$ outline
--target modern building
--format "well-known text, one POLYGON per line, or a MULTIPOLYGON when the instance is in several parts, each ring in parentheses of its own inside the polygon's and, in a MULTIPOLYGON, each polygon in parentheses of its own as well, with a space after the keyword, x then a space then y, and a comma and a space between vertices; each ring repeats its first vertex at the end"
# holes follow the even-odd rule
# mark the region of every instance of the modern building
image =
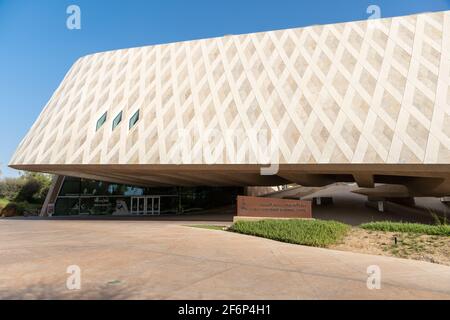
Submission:
POLYGON ((450 10, 400 17, 316 26, 158 45, 92 54, 79 59, 73 66, 17 149, 9 166, 18 169, 58 174, 47 204, 56 203, 55 213, 65 213, 73 209, 74 213, 117 212, 125 203, 128 211, 149 213, 187 210, 228 203, 248 186, 274 186, 292 183, 308 186, 321 186, 340 181, 358 183, 363 194, 401 198, 450 195, 450 10), (213 204, 212 198, 224 200, 213 204))

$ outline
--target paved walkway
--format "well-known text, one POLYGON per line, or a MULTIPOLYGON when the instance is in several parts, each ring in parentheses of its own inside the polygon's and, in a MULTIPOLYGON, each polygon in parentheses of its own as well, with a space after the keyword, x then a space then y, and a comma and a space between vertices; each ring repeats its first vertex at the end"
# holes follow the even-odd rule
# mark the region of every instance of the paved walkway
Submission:
POLYGON ((181 221, 93 221, 49 220, 16 220, 0 219, 0 298, 42 298, 169 299, 409 299, 450 299, 450 267, 423 262, 345 252, 286 244, 259 238, 225 232, 188 227, 181 221), (66 290, 67 269, 68 265, 78 265, 81 269, 82 288, 78 291, 66 290), (366 284, 367 268, 371 265, 377 265, 381 268, 382 284, 381 290, 368 290, 366 284))

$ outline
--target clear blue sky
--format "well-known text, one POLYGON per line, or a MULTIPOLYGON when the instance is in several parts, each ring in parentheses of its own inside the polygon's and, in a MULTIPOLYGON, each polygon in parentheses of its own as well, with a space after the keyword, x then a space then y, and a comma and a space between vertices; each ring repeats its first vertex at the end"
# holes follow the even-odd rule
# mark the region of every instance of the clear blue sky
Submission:
POLYGON ((372 4, 380 6, 382 18, 429 11, 450 10, 450 0, 278 0, 131 0, 125 1, 103 0, 0 0, 0 157, 1 169, 4 176, 16 175, 15 171, 6 167, 16 147, 34 122, 42 109, 66 73, 77 58, 90 53, 107 50, 234 34, 246 33, 285 28, 365 19, 369 16, 366 12, 367 7, 372 4), (73 3, 81 8, 82 30, 68 30, 66 26, 66 8, 73 3))

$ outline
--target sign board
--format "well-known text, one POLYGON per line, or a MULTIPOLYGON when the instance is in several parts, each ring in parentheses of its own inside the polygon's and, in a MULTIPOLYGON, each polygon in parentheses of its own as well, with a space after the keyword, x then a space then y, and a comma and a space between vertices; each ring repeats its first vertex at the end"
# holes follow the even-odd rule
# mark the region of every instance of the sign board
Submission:
POLYGON ((259 217, 282 218, 312 218, 312 208, 311 201, 294 200, 271 198, 258 197, 238 196, 237 201, 237 216, 244 217, 259 217))

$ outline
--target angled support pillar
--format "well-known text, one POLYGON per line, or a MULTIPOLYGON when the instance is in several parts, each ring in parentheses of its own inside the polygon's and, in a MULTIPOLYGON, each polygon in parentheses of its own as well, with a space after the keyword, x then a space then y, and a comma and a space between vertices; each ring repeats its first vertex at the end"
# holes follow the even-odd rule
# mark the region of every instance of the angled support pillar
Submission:
POLYGON ((41 209, 40 216, 44 217, 48 216, 48 211, 49 205, 54 204, 58 196, 64 181, 65 177, 66 176, 55 175, 52 180, 49 190, 47 194, 43 205, 41 209))

